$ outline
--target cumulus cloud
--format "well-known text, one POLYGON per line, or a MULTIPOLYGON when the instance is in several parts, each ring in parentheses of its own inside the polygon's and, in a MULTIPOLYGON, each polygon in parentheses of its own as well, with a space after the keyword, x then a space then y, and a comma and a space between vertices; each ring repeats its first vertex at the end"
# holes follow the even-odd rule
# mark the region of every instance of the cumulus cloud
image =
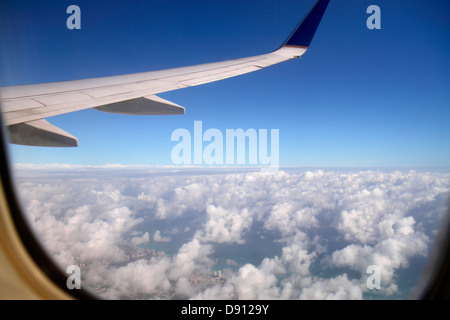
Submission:
POLYGON ((301 294, 299 298, 305 300, 358 300, 362 299, 363 295, 362 291, 361 286, 358 282, 354 280, 352 281, 348 279, 347 274, 343 274, 329 279, 318 279, 312 283, 312 285, 303 289, 301 294))
POLYGON ((110 285, 105 295, 107 298, 114 299, 138 298, 155 294, 158 290, 169 291, 171 287, 171 284, 166 275, 167 270, 170 266, 170 259, 163 259, 158 261, 150 261, 140 260, 131 262, 124 266, 116 268, 112 270, 105 282, 110 285))
POLYGON ((174 267, 172 269, 169 275, 171 279, 175 280, 181 277, 188 277, 198 268, 204 268, 212 263, 212 262, 208 256, 212 251, 212 246, 200 243, 200 241, 194 238, 193 240, 183 245, 176 256, 173 260, 174 267))
POLYGON ((279 259, 274 260, 266 258, 258 268, 251 264, 246 264, 240 268, 238 272, 230 278, 229 278, 225 284, 212 287, 197 295, 194 299, 219 299, 223 300, 236 299, 248 300, 265 299, 272 299, 280 297, 280 289, 277 285, 278 281, 276 275, 278 273, 284 273, 284 269, 279 264, 279 259))
POLYGON ((235 242, 240 244, 245 243, 241 236, 245 230, 248 230, 252 222, 252 218, 247 208, 245 208, 239 211, 235 209, 225 209, 211 205, 206 206, 206 212, 208 219, 203 229, 196 234, 196 237, 206 242, 227 243, 231 243, 235 242))
POLYGON ((153 238, 153 240, 156 242, 169 242, 171 239, 169 237, 165 237, 161 236, 161 232, 158 230, 154 233, 153 238))
POLYGON ((179 175, 170 171, 134 170, 119 167, 109 172, 59 167, 55 170, 25 166, 19 170, 19 189, 28 218, 48 250, 64 269, 70 264, 81 264, 85 285, 105 297, 113 299, 135 298, 156 299, 188 298, 201 299, 362 299, 368 294, 377 294, 384 297, 407 291, 397 279, 407 271, 412 262, 425 261, 430 250, 449 189, 449 174, 436 172, 394 171, 281 171, 269 175, 259 172, 241 172, 219 171, 211 173, 190 171, 179 175), (370 291, 366 285, 367 269, 371 264, 380 268, 382 290, 370 291), (220 276, 212 272, 215 268, 221 270, 220 276))
POLYGON ((430 238, 421 232, 414 232, 410 226, 398 228, 397 233, 391 237, 384 239, 372 246, 360 244, 351 244, 340 250, 336 250, 332 255, 332 261, 335 266, 348 267, 354 270, 361 271, 365 271, 369 265, 376 265, 380 267, 381 271, 381 280, 385 283, 390 283, 393 279, 395 271, 399 269, 408 267, 410 258, 416 256, 426 256, 430 238))
POLYGON ((149 242, 150 239, 149 236, 148 232, 146 232, 140 237, 134 237, 131 239, 131 243, 136 246, 144 244, 149 242))
POLYGON ((108 290, 103 294, 106 298, 113 299, 150 298, 157 293, 166 293, 161 297, 171 298, 175 295, 187 298, 196 292, 189 280, 194 271, 203 272, 207 269, 207 265, 211 263, 208 257, 211 249, 210 246, 199 243, 197 239, 185 244, 180 248, 178 253, 172 259, 166 256, 148 259, 140 259, 136 261, 130 262, 123 266, 111 269, 107 274, 103 282, 108 285, 108 290))

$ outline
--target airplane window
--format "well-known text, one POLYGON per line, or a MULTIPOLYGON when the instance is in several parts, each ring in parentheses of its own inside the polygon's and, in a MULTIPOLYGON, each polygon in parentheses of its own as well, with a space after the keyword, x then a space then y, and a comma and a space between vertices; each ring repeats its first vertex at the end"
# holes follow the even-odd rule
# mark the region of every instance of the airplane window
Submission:
POLYGON ((104 299, 296 300, 301 299, 406 299, 416 296, 448 209, 450 185, 450 131, 449 86, 450 82, 448 2, 443 0, 412 4, 408 1, 336 2, 326 0, 266 1, 96 1, 12 1, 0 3, 0 97, 14 183, 24 216, 50 257, 67 277, 68 291, 84 290, 104 299))

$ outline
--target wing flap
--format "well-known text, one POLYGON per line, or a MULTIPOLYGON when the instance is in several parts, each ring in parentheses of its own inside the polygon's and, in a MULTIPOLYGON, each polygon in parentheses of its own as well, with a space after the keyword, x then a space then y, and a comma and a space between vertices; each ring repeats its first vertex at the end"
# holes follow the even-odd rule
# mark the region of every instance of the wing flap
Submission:
POLYGON ((7 127, 9 134, 9 139, 11 143, 24 145, 54 147, 78 147, 78 140, 72 135, 42 119, 39 120, 16 124, 7 127))
POLYGON ((94 108, 100 111, 119 114, 136 115, 165 115, 184 114, 185 108, 174 103, 161 98, 155 95, 150 96, 142 97, 134 99, 122 101, 94 108))
POLYGON ((201 77, 195 77, 191 79, 182 80, 181 83, 188 86, 194 86, 203 84, 216 81, 221 80, 239 75, 251 72, 258 70, 262 69, 261 68, 254 66, 250 66, 242 68, 241 68, 224 72, 221 72, 216 74, 212 74, 201 77))
POLYGON ((35 100, 44 105, 47 106, 63 103, 70 103, 80 101, 84 101, 93 99, 92 97, 85 94, 81 92, 68 92, 70 93, 65 93, 34 97, 34 101, 35 100))
MULTIPOLYGON (((89 97, 83 100, 70 101, 66 101, 59 103, 44 106, 42 105, 36 107, 25 109, 9 110, 4 107, 4 119, 7 125, 11 125, 40 119, 90 108, 93 108, 114 103, 153 95, 159 92, 169 91, 174 89, 174 85, 165 83, 158 82, 157 86, 150 86, 145 90, 135 91, 131 91, 120 94, 109 95, 93 99, 89 97)), ((9 102, 15 100, 6 100, 1 102, 6 105, 9 102)), ((179 88, 187 86, 181 84, 176 86, 179 88)))
POLYGON ((24 99, 20 99, 5 101, 2 102, 2 108, 5 113, 8 112, 18 111, 23 110, 35 108, 44 106, 43 104, 38 102, 38 101, 28 98, 24 99))

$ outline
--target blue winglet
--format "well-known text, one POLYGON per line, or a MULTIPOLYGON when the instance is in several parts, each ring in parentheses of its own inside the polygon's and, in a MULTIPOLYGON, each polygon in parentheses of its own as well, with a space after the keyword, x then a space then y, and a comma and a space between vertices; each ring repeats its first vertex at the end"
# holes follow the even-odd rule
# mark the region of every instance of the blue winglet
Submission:
POLYGON ((331 0, 318 0, 310 11, 304 18, 294 31, 283 44, 282 46, 291 46, 308 48, 317 29, 319 24, 330 1, 331 0))

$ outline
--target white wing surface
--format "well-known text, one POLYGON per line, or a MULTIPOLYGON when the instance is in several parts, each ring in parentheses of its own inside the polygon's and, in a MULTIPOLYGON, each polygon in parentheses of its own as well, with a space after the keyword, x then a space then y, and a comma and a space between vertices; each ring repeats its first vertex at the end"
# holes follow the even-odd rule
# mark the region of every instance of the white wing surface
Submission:
POLYGON ((184 114, 184 108, 155 95, 160 93, 221 80, 251 72, 291 59, 301 57, 306 51, 328 4, 329 0, 318 0, 314 7, 292 34, 278 50, 267 54, 245 58, 178 68, 99 78, 9 87, 1 87, 1 96, 4 121, 10 134, 10 142, 18 144, 44 146, 78 146, 78 140, 68 133, 52 125, 44 119, 53 116, 77 111, 89 108, 95 108, 101 111, 123 114, 148 115, 161 115, 184 114))

